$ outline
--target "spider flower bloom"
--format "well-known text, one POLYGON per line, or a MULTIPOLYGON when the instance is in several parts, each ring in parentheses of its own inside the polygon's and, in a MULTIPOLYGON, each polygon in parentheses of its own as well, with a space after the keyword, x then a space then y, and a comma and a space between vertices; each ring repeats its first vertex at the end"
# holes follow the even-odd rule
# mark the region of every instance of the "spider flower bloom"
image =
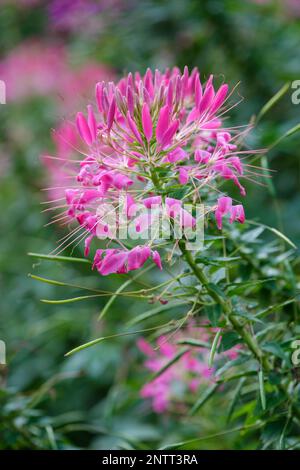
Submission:
MULTIPOLYGON (((222 127, 222 117, 225 112, 228 95, 228 85, 224 84, 217 88, 211 75, 206 82, 201 81, 199 71, 195 68, 190 74, 186 66, 183 74, 176 68, 164 72, 147 70, 144 76, 130 73, 116 84, 112 82, 100 82, 95 86, 96 106, 88 105, 86 112, 77 112, 76 127, 84 148, 82 152, 83 156, 66 191, 67 215, 77 221, 83 232, 78 238, 87 236, 85 243, 85 254, 89 254, 91 239, 105 236, 118 243, 118 238, 109 221, 109 213, 120 204, 120 193, 125 197, 122 217, 131 221, 141 204, 147 212, 135 219, 134 232, 141 232, 153 224, 151 208, 164 206, 166 218, 171 221, 179 218, 182 227, 195 227, 195 218, 182 207, 185 202, 196 204, 204 199, 207 203, 206 212, 216 211, 218 228, 222 227, 222 218, 229 210, 216 195, 219 181, 226 180, 238 187, 241 195, 246 195, 240 180, 244 173, 237 146, 238 131, 222 127), (179 199, 174 196, 174 187, 184 189, 185 195, 179 199)), ((139 268, 150 258, 161 268, 159 253, 153 249, 155 236, 147 243, 139 246, 136 252, 122 246, 97 252, 94 265, 103 276, 113 272, 125 272, 139 268), (138 254, 138 259, 132 260, 138 254)), ((244 213, 241 205, 234 206, 230 205, 230 221, 244 222, 244 213)), ((122 222, 116 221, 118 228, 122 222)))
MULTIPOLYGON (((214 369, 208 367, 209 349, 196 347, 190 349, 185 353, 172 365, 156 378, 145 384, 142 388, 140 394, 142 398, 151 400, 153 411, 157 413, 163 413, 171 410, 174 404, 183 406, 185 395, 190 392, 196 392, 202 385, 206 386, 214 382, 214 369)), ((137 341, 137 345, 140 350, 147 358, 144 365, 147 370, 154 374, 159 371, 179 353, 182 347, 178 342, 186 337, 205 342, 210 341, 210 333, 207 328, 198 327, 192 324, 169 338, 164 336, 159 337, 154 348, 143 337, 137 341)), ((216 356, 216 361, 220 362, 227 358, 232 360, 237 358, 240 346, 238 345, 216 356)))

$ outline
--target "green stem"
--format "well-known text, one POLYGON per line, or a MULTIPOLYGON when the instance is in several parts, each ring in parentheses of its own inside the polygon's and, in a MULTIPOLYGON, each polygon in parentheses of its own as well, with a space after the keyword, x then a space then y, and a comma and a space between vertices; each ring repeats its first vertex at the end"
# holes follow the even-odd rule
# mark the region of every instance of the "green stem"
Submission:
POLYGON ((211 298, 222 307, 223 312, 235 330, 243 339, 252 353, 265 370, 269 371, 271 367, 268 360, 263 354, 256 341, 249 332, 245 329, 243 324, 237 319, 232 310, 229 300, 224 299, 220 294, 212 288, 207 277, 201 268, 195 262, 190 251, 186 250, 185 244, 184 240, 180 240, 179 247, 183 255, 197 278, 206 289, 211 298))

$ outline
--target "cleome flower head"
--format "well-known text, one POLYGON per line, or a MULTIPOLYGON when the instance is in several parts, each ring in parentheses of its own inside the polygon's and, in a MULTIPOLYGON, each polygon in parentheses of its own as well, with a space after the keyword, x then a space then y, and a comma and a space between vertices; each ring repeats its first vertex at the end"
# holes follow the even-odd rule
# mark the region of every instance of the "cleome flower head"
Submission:
MULTIPOLYGON (((74 137, 71 143, 73 152, 83 156, 82 160, 73 159, 76 170, 66 176, 67 183, 65 193, 67 209, 66 214, 68 224, 71 218, 79 225, 75 228, 76 240, 85 238, 85 256, 89 254, 91 241, 95 237, 108 240, 107 248, 95 251, 94 266, 102 275, 127 272, 143 266, 147 259, 151 259, 161 268, 160 254, 153 248, 159 236, 152 230, 150 238, 142 244, 133 247, 121 242, 120 231, 130 224, 131 238, 136 239, 154 226, 154 219, 158 213, 173 226, 175 222, 183 229, 196 227, 196 221, 193 213, 186 210, 185 203, 193 205, 205 202, 204 215, 214 211, 218 228, 222 228, 223 217, 228 217, 230 223, 236 221, 243 223, 245 218, 242 204, 233 204, 232 199, 223 195, 218 188, 221 181, 229 181, 239 189, 241 195, 245 196, 245 190, 240 180, 245 172, 238 154, 247 153, 238 150, 239 133, 237 129, 227 129, 222 122, 229 96, 228 85, 215 86, 212 75, 204 84, 196 67, 190 74, 186 66, 183 73, 177 68, 164 72, 147 70, 144 76, 130 73, 116 84, 112 82, 101 82, 96 85, 96 106, 88 105, 85 113, 79 112, 76 117, 76 127, 82 143, 74 145, 74 137), (117 243, 117 247, 109 247, 111 242, 117 243), (114 214, 118 208, 118 217, 114 214)), ((57 135, 65 142, 69 141, 63 130, 57 135)))

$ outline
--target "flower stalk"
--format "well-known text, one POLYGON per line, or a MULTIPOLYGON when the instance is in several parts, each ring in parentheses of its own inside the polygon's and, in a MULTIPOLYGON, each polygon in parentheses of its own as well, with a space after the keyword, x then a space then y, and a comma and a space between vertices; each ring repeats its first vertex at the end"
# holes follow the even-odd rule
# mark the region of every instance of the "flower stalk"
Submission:
POLYGON ((196 264, 190 251, 186 250, 185 241, 180 239, 179 243, 179 247, 186 261, 189 265, 196 277, 206 289, 211 298, 218 304, 221 306, 224 314, 235 330, 242 338, 247 345, 249 349, 265 371, 269 371, 271 367, 269 362, 262 352, 253 336, 247 331, 245 327, 235 316, 228 298, 227 300, 225 296, 221 296, 217 291, 212 288, 206 275, 199 265, 196 264))

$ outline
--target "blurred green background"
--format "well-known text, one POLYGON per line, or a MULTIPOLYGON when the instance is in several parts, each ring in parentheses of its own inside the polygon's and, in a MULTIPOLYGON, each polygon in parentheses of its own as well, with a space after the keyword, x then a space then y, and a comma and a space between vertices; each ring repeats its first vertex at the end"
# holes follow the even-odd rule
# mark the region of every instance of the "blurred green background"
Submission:
MULTIPOLYGON (((49 305, 39 302, 44 298, 62 298, 70 293, 65 288, 40 283, 28 277, 28 272, 53 279, 115 290, 121 283, 116 276, 103 280, 87 266, 37 260, 27 256, 27 252, 50 253, 57 245, 57 240, 65 234, 65 227, 49 224, 49 212, 43 212, 49 176, 39 157, 45 153, 56 154, 50 131, 66 118, 71 120, 92 95, 95 82, 104 78, 122 76, 123 72, 178 66, 198 67, 204 78, 211 73, 224 78, 232 87, 239 83, 238 93, 245 100, 230 113, 234 122, 246 124, 284 84, 300 79, 300 3, 290 1, 164 0, 8 1, 2 0, 0 8, 0 79, 6 81, 7 103, 0 106, 0 127, 1 267, 0 338, 7 344, 7 366, 1 366, 0 413, 0 448, 81 448, 104 449, 144 445, 150 447, 194 437, 195 433, 213 434, 223 427, 222 407, 226 406, 220 397, 213 407, 207 406, 201 419, 185 421, 181 416, 153 414, 149 403, 141 398, 139 392, 147 377, 147 371, 142 368, 143 358, 136 346, 136 336, 112 339, 67 359, 63 356, 68 350, 94 337, 123 332, 124 322, 145 309, 141 302, 119 298, 101 323, 96 320, 105 302, 100 299, 66 305, 49 305)), ((272 188, 248 184, 245 205, 248 217, 281 228, 298 245, 300 241, 300 137, 296 134, 277 145, 268 155, 268 164, 274 171, 273 180, 278 202, 277 213, 272 200, 272 188)), ((291 88, 252 133, 248 143, 254 148, 266 148, 300 121, 300 105, 292 105, 291 88)), ((256 448, 255 438, 237 439, 234 433, 203 442, 202 448, 256 448)), ((82 246, 67 250, 64 254, 82 255, 82 246)))

